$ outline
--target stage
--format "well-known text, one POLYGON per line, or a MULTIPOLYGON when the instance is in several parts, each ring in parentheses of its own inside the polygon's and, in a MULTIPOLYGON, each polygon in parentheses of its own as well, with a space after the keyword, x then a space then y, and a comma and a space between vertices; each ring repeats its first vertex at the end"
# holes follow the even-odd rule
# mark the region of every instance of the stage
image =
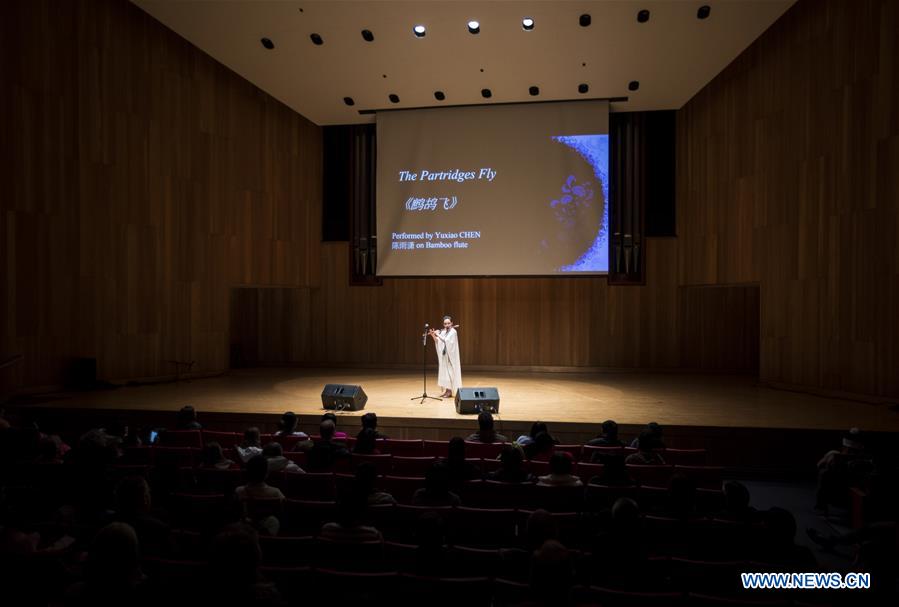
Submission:
MULTIPOLYGON (((812 454, 832 444, 843 430, 855 426, 867 431, 899 432, 899 414, 887 406, 762 387, 754 377, 710 374, 623 372, 580 372, 468 371, 462 376, 466 387, 496 386, 501 398, 497 429, 513 438, 524 432, 535 419, 548 422, 554 435, 566 442, 583 442, 596 435, 603 420, 612 418, 620 424, 622 436, 630 439, 648 420, 663 424, 670 446, 690 447, 715 445, 726 464, 753 460, 738 443, 792 448, 812 442, 812 454)), ((396 438, 446 438, 469 433, 477 426, 474 416, 456 414, 453 399, 419 401, 422 385, 421 375, 413 370, 346 368, 261 368, 232 371, 219 377, 36 397, 14 408, 29 409, 42 417, 66 418, 76 414, 104 420, 128 410, 130 418, 161 426, 173 423, 175 410, 186 404, 194 405, 206 427, 240 429, 251 423, 273 431, 279 414, 289 409, 299 414, 303 431, 313 432, 322 412, 320 393, 326 383, 361 384, 369 398, 365 411, 377 412, 383 430, 396 438)), ((342 412, 340 425, 355 433, 358 421, 347 419, 363 412, 342 412)), ((429 371, 428 394, 439 394, 435 371, 429 371)))

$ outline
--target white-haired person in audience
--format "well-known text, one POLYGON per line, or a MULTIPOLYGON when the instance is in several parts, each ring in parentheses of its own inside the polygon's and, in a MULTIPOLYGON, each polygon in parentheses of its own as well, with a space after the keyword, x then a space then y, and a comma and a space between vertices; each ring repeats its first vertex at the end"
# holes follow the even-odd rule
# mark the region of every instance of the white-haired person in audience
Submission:
POLYGON ((237 454, 242 463, 246 464, 254 457, 262 454, 261 435, 258 427, 253 426, 247 428, 244 433, 244 439, 242 443, 234 447, 237 454))

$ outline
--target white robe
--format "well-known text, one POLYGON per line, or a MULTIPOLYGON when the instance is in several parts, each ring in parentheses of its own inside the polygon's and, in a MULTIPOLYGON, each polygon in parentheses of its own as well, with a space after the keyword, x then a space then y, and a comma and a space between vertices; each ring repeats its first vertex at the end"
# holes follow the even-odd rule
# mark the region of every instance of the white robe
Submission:
POLYGON ((462 385, 460 360, 457 331, 450 327, 449 331, 441 330, 436 333, 437 339, 435 343, 439 363, 438 384, 444 390, 448 389, 454 392, 462 385))

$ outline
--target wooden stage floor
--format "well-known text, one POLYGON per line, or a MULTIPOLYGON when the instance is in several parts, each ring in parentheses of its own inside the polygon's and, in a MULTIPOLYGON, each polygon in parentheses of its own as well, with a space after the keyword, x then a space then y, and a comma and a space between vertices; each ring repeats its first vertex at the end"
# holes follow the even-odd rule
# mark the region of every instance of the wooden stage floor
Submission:
MULTIPOLYGON (((820 430, 842 430, 854 426, 867 430, 899 431, 899 414, 886 406, 761 387, 754 378, 745 376, 626 372, 577 373, 565 372, 467 372, 463 375, 466 387, 497 386, 501 399, 501 420, 517 428, 535 420, 580 426, 581 433, 592 433, 603 419, 613 418, 622 425, 641 425, 653 420, 665 425, 722 428, 762 428, 820 430)), ((112 409, 151 412, 173 411, 185 404, 193 404, 202 414, 278 414, 290 409, 309 421, 321 414, 320 392, 325 383, 361 384, 369 398, 366 411, 374 411, 392 426, 460 428, 473 426, 473 418, 456 414, 452 399, 420 403, 409 398, 422 393, 421 375, 411 370, 327 368, 262 368, 233 371, 220 377, 79 393, 58 394, 46 399, 32 398, 29 406, 57 409, 112 409)), ((428 394, 439 394, 434 371, 428 377, 428 394)))

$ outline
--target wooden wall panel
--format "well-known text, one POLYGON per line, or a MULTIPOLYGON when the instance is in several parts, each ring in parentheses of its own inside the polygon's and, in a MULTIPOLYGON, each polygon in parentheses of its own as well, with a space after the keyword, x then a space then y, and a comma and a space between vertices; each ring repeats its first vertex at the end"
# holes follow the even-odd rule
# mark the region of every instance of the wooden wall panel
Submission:
POLYGON ((99 375, 104 379, 162 376, 176 372, 169 360, 196 361, 195 372, 220 372, 228 367, 229 290, 237 284, 307 287, 319 283, 320 175, 321 129, 246 82, 125 0, 66 2, 22 0, 0 4, 0 105, 2 246, 0 356, 25 353, 24 362, 2 376, 7 388, 58 385, 73 357, 97 357, 99 375))
POLYGON ((899 321, 899 248, 896 243, 899 230, 899 4, 890 0, 801 0, 678 112, 678 279, 682 285, 759 283, 761 313, 760 374, 764 380, 824 389, 885 396, 899 396, 899 321))

